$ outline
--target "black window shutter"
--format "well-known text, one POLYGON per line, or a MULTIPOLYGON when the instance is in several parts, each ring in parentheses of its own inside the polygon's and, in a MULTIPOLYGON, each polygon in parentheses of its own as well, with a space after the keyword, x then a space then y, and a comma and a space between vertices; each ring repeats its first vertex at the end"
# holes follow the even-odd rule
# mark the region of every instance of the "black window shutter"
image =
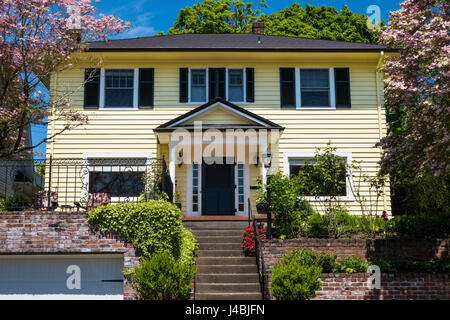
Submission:
POLYGON ((280 68, 280 92, 281 108, 295 108, 296 106, 295 80, 295 68, 280 68))
POLYGON ((335 82, 335 90, 336 104, 336 108, 351 108, 350 82, 350 77, 349 68, 334 68, 335 82))
POLYGON ((100 69, 91 68, 87 68, 85 71, 84 95, 84 108, 89 109, 99 109, 100 74, 100 69))
POLYGON ((189 98, 188 81, 189 69, 187 68, 180 68, 179 71, 179 101, 180 103, 184 103, 188 102, 189 98))
POLYGON ((246 101, 249 102, 254 102, 255 100, 255 83, 254 72, 254 68, 246 68, 246 101))
POLYGON ((154 102, 154 68, 144 68, 139 70, 139 108, 153 108, 154 102))
POLYGON ((225 75, 226 73, 226 69, 224 68, 211 68, 210 67, 208 76, 209 78, 209 100, 212 100, 216 98, 221 98, 225 99, 226 91, 226 79, 225 75))

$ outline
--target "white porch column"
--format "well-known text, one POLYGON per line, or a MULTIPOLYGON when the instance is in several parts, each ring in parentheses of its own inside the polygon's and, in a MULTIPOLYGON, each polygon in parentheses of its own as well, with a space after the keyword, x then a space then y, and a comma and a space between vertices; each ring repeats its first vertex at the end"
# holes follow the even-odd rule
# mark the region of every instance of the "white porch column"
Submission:
POLYGON ((169 173, 173 186, 173 195, 175 195, 175 154, 175 150, 174 146, 170 143, 169 144, 169 173))

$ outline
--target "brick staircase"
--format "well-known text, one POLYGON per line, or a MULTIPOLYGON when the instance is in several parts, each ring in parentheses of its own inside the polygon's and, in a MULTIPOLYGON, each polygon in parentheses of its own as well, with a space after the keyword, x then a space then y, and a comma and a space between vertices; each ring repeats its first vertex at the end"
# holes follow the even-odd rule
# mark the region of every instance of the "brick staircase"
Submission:
POLYGON ((185 221, 185 226, 191 229, 199 243, 199 249, 196 251, 197 259, 196 265, 198 269, 195 281, 195 300, 262 300, 261 291, 257 269, 256 258, 244 256, 241 246, 243 229, 247 226, 247 222, 243 221, 185 221))

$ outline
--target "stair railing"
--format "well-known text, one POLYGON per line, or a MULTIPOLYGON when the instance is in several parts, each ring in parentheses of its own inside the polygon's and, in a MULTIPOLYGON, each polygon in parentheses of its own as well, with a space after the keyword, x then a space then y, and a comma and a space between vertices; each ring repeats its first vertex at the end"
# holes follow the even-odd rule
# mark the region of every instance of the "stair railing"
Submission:
POLYGON ((257 264, 258 272, 261 286, 262 298, 264 300, 270 300, 269 284, 268 279, 268 275, 266 269, 264 258, 264 255, 262 250, 262 246, 260 238, 261 238, 259 230, 252 211, 251 202, 249 197, 248 199, 248 214, 249 222, 253 227, 255 231, 256 235, 256 241, 255 239, 256 248, 255 248, 257 264))

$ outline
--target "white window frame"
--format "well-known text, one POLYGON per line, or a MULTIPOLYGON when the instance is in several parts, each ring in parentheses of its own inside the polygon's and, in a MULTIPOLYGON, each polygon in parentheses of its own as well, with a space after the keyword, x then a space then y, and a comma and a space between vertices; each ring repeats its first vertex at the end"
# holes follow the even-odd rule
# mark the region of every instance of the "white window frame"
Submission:
POLYGON ((336 108, 335 87, 334 72, 334 68, 318 67, 295 67, 295 82, 296 104, 296 110, 335 110, 336 108), (322 69, 320 70, 329 69, 329 107, 303 107, 301 103, 301 78, 300 71, 303 69, 322 69))
MULTIPOLYGON (((284 153, 284 171, 285 175, 289 176, 290 172, 289 159, 305 159, 312 160, 317 154, 313 152, 303 152, 301 153, 284 153)), ((353 181, 352 172, 350 169, 347 171, 346 182, 346 196, 337 197, 338 200, 345 201, 355 201, 354 196, 352 191, 353 187, 353 181)), ((332 154, 346 159, 349 169, 352 163, 352 152, 336 152, 332 154)), ((303 196, 304 199, 311 202, 328 200, 331 197, 325 196, 316 198, 312 196, 303 196)))
POLYGON ((138 104, 139 82, 139 68, 132 68, 123 67, 121 68, 100 68, 100 85, 99 108, 101 110, 117 110, 121 111, 128 110, 126 111, 133 110, 138 110, 138 104), (105 106, 105 70, 128 70, 133 69, 134 72, 133 77, 133 107, 109 107, 105 106))
MULTIPOLYGON (((203 104, 208 102, 209 88, 209 67, 207 68, 188 68, 188 86, 189 98, 187 104, 198 105, 203 104), (206 101, 199 102, 191 101, 192 94, 191 93, 191 70, 204 70, 206 73, 206 101)), ((229 101, 228 90, 228 75, 230 69, 235 70, 242 70, 243 74, 243 101, 230 101, 235 104, 248 104, 246 95, 247 89, 246 68, 238 67, 227 67, 225 74, 225 92, 226 98, 225 100, 229 101)))
MULTIPOLYGON (((146 159, 146 162, 144 166, 127 166, 126 169, 130 168, 135 172, 146 172, 147 168, 151 168, 152 158, 151 153, 121 153, 117 154, 105 153, 83 153, 83 172, 88 172, 82 176, 81 197, 83 201, 87 201, 89 192, 89 173, 97 171, 98 166, 90 166, 90 159, 127 159, 146 159)), ((111 197, 111 202, 115 203, 122 202, 128 200, 132 202, 137 202, 139 199, 139 197, 111 197)), ((102 172, 123 172, 119 169, 124 166, 109 166, 105 165, 100 167, 102 172)))

